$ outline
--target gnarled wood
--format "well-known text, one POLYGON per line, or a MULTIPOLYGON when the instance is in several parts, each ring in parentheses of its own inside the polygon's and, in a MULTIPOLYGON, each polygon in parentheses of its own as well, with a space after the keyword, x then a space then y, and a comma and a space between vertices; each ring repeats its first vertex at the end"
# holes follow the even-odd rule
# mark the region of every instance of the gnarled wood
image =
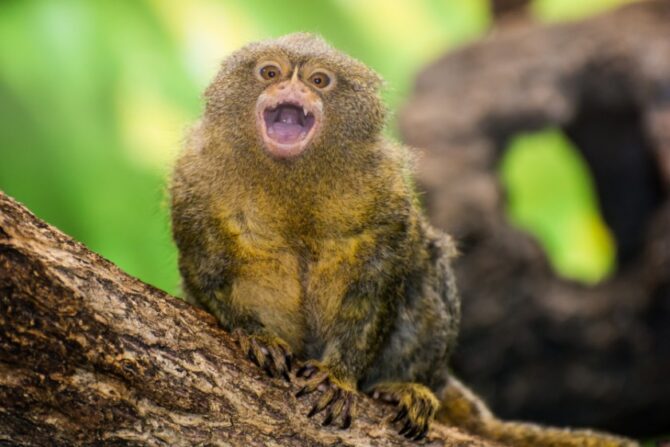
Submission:
MULTIPOLYGON (((243 357, 228 333, 222 330, 212 316, 137 280, 36 217, 18 203, 0 192, 0 445, 141 445, 164 446, 197 445, 279 446, 390 446, 413 445, 386 423, 390 409, 361 396, 360 415, 350 430, 322 427, 319 418, 309 419, 305 416, 310 407, 310 399, 297 400, 294 396, 299 384, 270 379, 243 357)), ((453 429, 435 424, 424 446, 485 446, 489 444, 453 429)))
POLYGON ((419 74, 415 89, 399 120, 405 142, 422 149, 418 175, 432 222, 454 236, 463 255, 454 264, 463 302, 461 334, 453 365, 459 375, 489 402, 497 415, 511 419, 530 419, 554 425, 592 426, 633 436, 651 436, 668 433, 670 425, 670 158, 670 1, 666 0, 640 1, 580 22, 546 25, 529 22, 523 26, 500 29, 482 40, 444 55, 419 74), (505 215, 507 197, 498 175, 498 165, 512 136, 544 128, 562 128, 578 149, 591 170, 602 213, 616 241, 618 269, 609 279, 592 287, 560 278, 549 266, 547 257, 533 236, 512 226, 505 215))

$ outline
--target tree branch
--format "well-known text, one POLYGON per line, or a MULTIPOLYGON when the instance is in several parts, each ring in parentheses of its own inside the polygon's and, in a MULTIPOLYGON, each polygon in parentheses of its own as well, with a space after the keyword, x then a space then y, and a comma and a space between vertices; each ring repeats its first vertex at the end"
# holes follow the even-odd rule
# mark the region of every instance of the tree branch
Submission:
MULTIPOLYGON (((40 220, 18 203, 0 191, 0 445, 78 445, 96 443, 108 445, 167 445, 314 446, 411 445, 386 422, 389 408, 362 397, 359 416, 349 431, 320 426, 320 420, 308 419, 309 399, 297 400, 294 395, 299 385, 268 378, 244 357, 231 338, 209 314, 125 274, 119 268, 40 220)), ((485 442, 451 428, 435 425, 424 445, 457 446, 487 446, 485 442)))

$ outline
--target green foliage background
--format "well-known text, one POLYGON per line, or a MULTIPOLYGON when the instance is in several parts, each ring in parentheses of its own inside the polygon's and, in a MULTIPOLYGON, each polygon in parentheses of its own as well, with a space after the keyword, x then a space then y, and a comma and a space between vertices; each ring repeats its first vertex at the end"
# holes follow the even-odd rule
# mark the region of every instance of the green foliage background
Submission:
MULTIPOLYGON (((143 280, 174 293, 178 291, 176 252, 170 240, 165 191, 166 178, 186 127, 198 117, 201 109, 200 93, 215 72, 221 59, 234 49, 250 41, 296 31, 314 31, 379 71, 388 81, 386 100, 394 111, 408 94, 415 72, 446 49, 477 38, 486 32, 490 19, 485 0, 319 0, 249 0, 245 1, 207 0, 98 0, 5 0, 0 3, 0 189, 17 198, 42 217, 143 280)), ((550 131, 519 137, 502 165, 502 176, 510 194, 510 219, 535 233, 547 249, 558 271, 586 282, 599 280, 611 267, 613 255, 608 233, 601 221, 586 168, 559 131, 550 131)), ((577 18, 609 8, 625 0, 535 0, 532 11, 542 20, 577 18)))

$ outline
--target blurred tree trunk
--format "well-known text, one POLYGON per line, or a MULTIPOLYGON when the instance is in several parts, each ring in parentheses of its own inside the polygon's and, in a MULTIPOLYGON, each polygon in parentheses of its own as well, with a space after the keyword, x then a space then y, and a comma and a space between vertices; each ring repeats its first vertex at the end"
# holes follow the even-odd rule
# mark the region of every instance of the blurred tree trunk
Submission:
MULTIPOLYGON (((385 413, 391 410, 362 396, 359 415, 350 431, 322 427, 318 421, 304 416, 310 407, 309 397, 299 401, 294 397, 299 385, 268 378, 243 357, 229 336, 209 314, 130 277, 109 262, 38 219, 19 204, 0 192, 0 445, 52 446, 85 445, 138 445, 171 446, 189 445, 288 446, 409 446, 415 444, 396 434, 396 429, 387 423, 385 413)), ((427 446, 486 446, 490 444, 438 424, 429 433, 427 446)))
POLYGON ((493 20, 496 25, 506 25, 510 23, 525 22, 529 20, 529 6, 532 0, 490 0, 490 9, 493 20))
POLYGON ((463 303, 462 332, 453 365, 459 374, 491 403, 495 413, 506 419, 531 419, 556 425, 592 426, 637 436, 667 433, 670 428, 670 171, 670 0, 638 2, 587 20, 562 24, 504 28, 482 40, 447 54, 419 74, 414 92, 400 116, 401 131, 406 142, 424 150, 419 158, 419 178, 432 222, 454 235, 463 254, 455 265, 463 303), (532 236, 512 226, 506 215, 506 194, 498 177, 498 166, 511 137, 545 128, 562 129, 577 147, 592 172, 603 215, 616 240, 618 269, 611 278, 591 287, 561 278, 550 267, 545 253, 532 236))

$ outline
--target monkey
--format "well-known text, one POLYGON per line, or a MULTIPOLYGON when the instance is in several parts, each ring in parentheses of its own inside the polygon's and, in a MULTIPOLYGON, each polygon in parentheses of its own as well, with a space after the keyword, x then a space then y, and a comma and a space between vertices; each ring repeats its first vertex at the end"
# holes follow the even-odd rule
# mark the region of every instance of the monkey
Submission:
POLYGON ((212 83, 206 88, 204 114, 188 135, 174 169, 170 190, 173 237, 179 252, 179 267, 186 300, 211 312, 225 329, 233 332, 244 353, 270 376, 290 379, 295 359, 303 363, 294 373, 304 384, 296 396, 317 392, 318 398, 307 416, 323 415, 323 424, 348 428, 355 417, 358 391, 396 406, 394 421, 401 435, 418 440, 425 437, 434 418, 490 438, 521 445, 565 445, 614 446, 635 445, 632 441, 598 433, 565 431, 498 421, 479 398, 449 373, 448 360, 455 347, 460 319, 460 303, 451 264, 457 253, 453 239, 428 225, 411 178, 413 161, 410 150, 383 135, 387 113, 380 96, 384 80, 363 63, 339 51, 315 34, 298 33, 247 45, 226 58, 212 83))

